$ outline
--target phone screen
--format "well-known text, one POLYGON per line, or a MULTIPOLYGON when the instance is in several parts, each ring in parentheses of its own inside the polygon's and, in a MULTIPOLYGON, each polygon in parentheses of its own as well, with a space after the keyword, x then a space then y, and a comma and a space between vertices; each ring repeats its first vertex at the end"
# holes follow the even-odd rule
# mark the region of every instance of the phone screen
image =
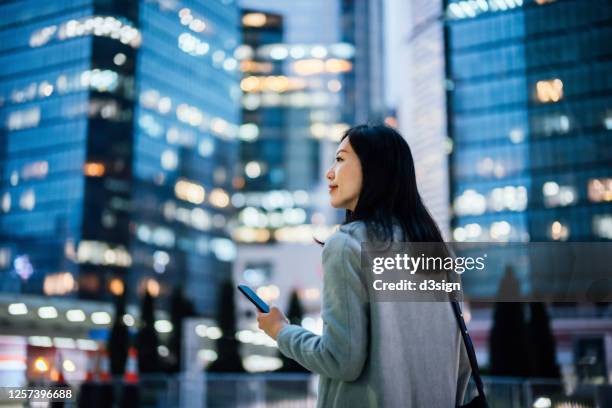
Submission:
POLYGON ((270 309, 268 305, 255 293, 252 289, 245 285, 238 285, 238 290, 242 293, 263 313, 269 313, 270 309))

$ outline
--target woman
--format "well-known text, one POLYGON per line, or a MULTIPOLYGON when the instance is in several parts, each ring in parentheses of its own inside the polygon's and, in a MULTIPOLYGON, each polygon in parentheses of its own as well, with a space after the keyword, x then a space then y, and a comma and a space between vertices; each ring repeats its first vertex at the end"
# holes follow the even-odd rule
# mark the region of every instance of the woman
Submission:
POLYGON ((417 190, 413 159, 407 143, 395 130, 384 126, 360 125, 347 131, 337 149, 335 162, 327 173, 331 206, 346 209, 346 220, 339 230, 328 239, 323 250, 324 277, 322 318, 324 323, 323 333, 320 337, 296 325, 290 325, 280 310, 274 306, 268 314, 258 313, 259 327, 277 341, 281 352, 320 376, 318 407, 376 407, 391 408, 400 407, 431 408, 454 407, 462 402, 470 372, 469 364, 452 308, 448 302, 372 302, 360 273, 361 259, 360 254, 361 242, 373 239, 387 241, 442 242, 442 237, 435 223, 424 206, 417 190))

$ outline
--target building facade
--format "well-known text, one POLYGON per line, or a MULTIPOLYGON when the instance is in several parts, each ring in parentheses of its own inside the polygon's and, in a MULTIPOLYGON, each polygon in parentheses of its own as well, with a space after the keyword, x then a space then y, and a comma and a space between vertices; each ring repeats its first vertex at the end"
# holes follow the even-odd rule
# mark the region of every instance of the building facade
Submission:
POLYGON ((611 32, 612 7, 597 1, 537 1, 447 3, 446 14, 448 19, 447 44, 447 69, 449 80, 449 129, 454 145, 451 161, 453 215, 453 238, 458 241, 597 241, 610 239, 612 208, 610 193, 612 152, 609 136, 612 90, 609 80, 612 67, 607 59, 612 55, 612 46, 607 40, 611 32))
MULTIPOLYGON (((612 8, 607 1, 542 0, 485 1, 446 1, 444 19, 446 20, 447 125, 454 148, 450 157, 452 236, 456 242, 505 242, 575 241, 575 242, 609 241, 612 238, 612 142, 611 141, 612 82, 612 8)), ((582 305, 577 308, 553 309, 556 319, 553 327, 557 338, 557 361, 564 367, 564 374, 572 375, 584 338, 594 338, 598 352, 610 355, 608 330, 605 321, 597 318, 605 309, 595 310, 582 305), (574 318, 581 307, 586 307, 581 319, 574 318)), ((532 294, 533 288, 546 288, 551 283, 539 277, 538 270, 522 247, 508 257, 507 264, 488 269, 486 276, 463 278, 468 292, 489 299, 495 296, 506 267, 511 267, 519 280, 523 294, 532 294)), ((487 355, 485 350, 489 322, 479 311, 471 330, 486 366, 487 355)), ((597 373, 609 378, 610 368, 597 373)))
MULTIPOLYGON (((146 289, 159 298, 161 306, 175 287, 182 283, 201 314, 214 314, 216 284, 229 276, 236 250, 227 233, 230 210, 229 200, 238 152, 239 105, 240 101, 238 63, 233 54, 240 42, 239 13, 234 0, 174 2, 80 0, 76 1, 36 3, 21 0, 1 5, 0 34, 2 41, 0 48, 1 192, 0 236, 2 240, 0 291, 7 295, 24 294, 55 296, 76 299, 107 301, 126 290, 130 302, 135 304, 146 289)), ((65 319, 61 310, 57 319, 65 319)))
POLYGON ((426 206, 446 239, 450 239, 450 211, 448 155, 452 146, 449 142, 447 125, 446 104, 446 70, 444 32, 444 20, 440 18, 443 8, 443 1, 416 0, 409 2, 398 0, 388 0, 386 4, 386 42, 388 50, 385 56, 385 66, 389 79, 386 85, 386 102, 395 112, 398 129, 410 146, 415 164, 415 170, 419 192, 426 206))

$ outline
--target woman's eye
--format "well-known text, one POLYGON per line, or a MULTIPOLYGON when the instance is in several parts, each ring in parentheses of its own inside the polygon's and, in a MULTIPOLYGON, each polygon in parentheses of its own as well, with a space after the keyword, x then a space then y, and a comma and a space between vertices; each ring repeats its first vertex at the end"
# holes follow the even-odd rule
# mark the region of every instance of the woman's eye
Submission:
POLYGON ((343 161, 343 159, 339 157, 336 157, 336 161, 339 162, 343 161))

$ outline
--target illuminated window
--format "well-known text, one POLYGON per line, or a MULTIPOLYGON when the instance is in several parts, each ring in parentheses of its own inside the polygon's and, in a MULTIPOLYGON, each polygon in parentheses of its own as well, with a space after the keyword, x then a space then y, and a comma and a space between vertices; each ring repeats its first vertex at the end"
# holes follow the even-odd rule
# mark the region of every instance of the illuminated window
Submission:
POLYGON ((525 138, 525 134, 523 130, 519 128, 513 128, 509 133, 509 137, 512 142, 516 144, 522 142, 525 138))
POLYGON ((206 55, 210 50, 210 45, 206 42, 200 40, 191 34, 189 33, 182 33, 178 38, 178 47, 184 52, 193 56, 197 57, 206 55))
POLYGON ((328 137, 331 140, 335 142, 339 142, 345 133, 349 130, 350 126, 348 124, 342 123, 335 123, 330 127, 328 137))
POLYGON ((42 97, 46 97, 50 96, 53 92, 54 88, 53 85, 46 81, 43 81, 39 86, 39 95, 42 97))
POLYGON ((198 153, 203 157, 210 157, 215 151, 215 143, 210 139, 203 139, 198 145, 198 153))
POLYGON ((494 211, 501 211, 505 210, 516 211, 525 211, 527 204, 527 189, 523 186, 504 186, 506 187, 494 188, 488 196, 489 207, 494 211))
POLYGON ((241 124, 239 131, 240 139, 244 141, 252 141, 257 139, 259 135, 259 127, 254 123, 246 123, 242 125, 241 124))
POLYGON ((36 31, 32 34, 30 38, 29 45, 34 48, 35 47, 39 47, 45 44, 49 41, 57 31, 57 25, 52 25, 36 31))
POLYGON ((11 207, 11 198, 10 193, 7 192, 2 195, 1 206, 3 212, 9 212, 11 207))
POLYGON ((176 169, 178 165, 178 160, 179 162, 178 156, 175 151, 171 150, 164 150, 161 155, 160 159, 162 168, 166 170, 172 171, 176 169))
POLYGON ((612 130, 612 111, 608 111, 605 117, 603 122, 604 126, 607 130, 612 130))
POLYGON ((561 186, 555 182, 550 181, 543 184, 544 203, 546 207, 550 207, 567 206, 575 203, 577 199, 577 193, 576 189, 572 186, 566 186, 568 185, 561 186))
POLYGON ((476 167, 478 174, 482 176, 487 176, 491 175, 494 171, 495 167, 495 162, 492 158, 488 157, 486 157, 477 162, 476 167))
POLYGON ((228 239, 224 238, 213 238, 210 242, 211 249, 215 256, 220 260, 226 262, 230 262, 235 259, 237 250, 234 242, 228 239))
POLYGON ((461 227, 455 228, 453 232, 453 237, 457 242, 472 241, 477 241, 482 238, 483 230, 480 224, 475 223, 471 223, 461 227))
POLYGON ((323 123, 315 123, 311 124, 310 129, 311 136, 317 139, 320 139, 324 137, 328 131, 327 125, 323 123))
POLYGON ((612 201, 612 178, 600 178, 598 179, 590 179, 588 183, 588 196, 590 201, 597 202, 607 202, 612 201))
POLYGON ((327 72, 336 73, 340 73, 347 72, 352 70, 352 65, 350 61, 339 59, 330 59, 325 62, 325 67, 327 72))
POLYGON ((247 163, 244 168, 245 173, 248 177, 253 179, 259 177, 262 173, 262 165, 259 163, 255 161, 250 161, 252 162, 247 163))
POLYGON ((84 174, 89 177, 100 177, 104 175, 105 173, 105 165, 101 163, 91 162, 89 162, 84 164, 84 174))
POLYGON ((7 126, 8 130, 17 130, 39 126, 38 125, 40 121, 41 113, 39 107, 35 107, 31 108, 12 112, 8 115, 7 126))
POLYGON ((39 161, 28 164, 23 167, 22 174, 22 178, 25 180, 33 178, 40 179, 44 178, 48 173, 48 161, 39 161))
POLYGON ((113 58, 113 61, 116 65, 120 66, 122 65, 126 62, 127 58, 125 54, 121 53, 117 53, 113 58))
POLYGON ((262 27, 266 24, 267 20, 267 16, 263 13, 246 13, 242 18, 242 24, 247 27, 262 27))
POLYGON ((184 8, 179 11, 178 15, 180 19, 180 24, 187 26, 192 30, 196 32, 203 32, 206 28, 206 23, 199 18, 197 18, 192 14, 190 9, 184 8))
MULTIPOLYGON (((254 52, 252 47, 246 44, 243 44, 239 46, 234 50, 234 57, 238 60, 244 60, 251 59, 253 56, 254 52)), ((252 61, 243 61, 246 62, 254 62, 252 61)))
POLYGON ((288 57, 289 55, 289 51, 286 46, 280 45, 273 45, 270 49, 269 51, 269 55, 271 59, 278 60, 282 60, 288 57))
POLYGON ((205 191, 203 187, 196 183, 185 180, 179 180, 175 185, 174 191, 177 198, 190 202, 194 204, 201 204, 204 200, 205 195, 205 191))
POLYGON ((34 190, 30 189, 23 192, 20 197, 19 204, 21 208, 27 210, 31 211, 35 206, 36 200, 36 198, 34 190))
POLYGON ((499 241, 508 241, 510 235, 512 231, 512 226, 506 221, 502 221, 498 222, 492 222, 489 232, 492 239, 499 241))
POLYGON ((271 234, 269 230, 265 228, 239 227, 236 227, 233 231, 232 235, 235 240, 239 242, 251 243, 255 242, 262 243, 266 242, 270 240, 271 234))
POLYGON ((568 239, 569 235, 569 228, 568 226, 563 224, 559 221, 555 221, 551 224, 550 229, 550 237, 554 240, 560 241, 564 241, 568 239))
POLYGON ((544 103, 557 102, 563 98, 563 83, 560 79, 556 78, 555 79, 538 81, 536 84, 536 96, 539 101, 544 103))
POLYGON ((87 70, 82 73, 80 78, 81 86, 87 88, 87 87, 100 92, 114 92, 117 88, 119 84, 119 75, 117 72, 110 70, 103 70, 95 69, 93 70, 87 70))
POLYGON ((452 19, 458 19, 473 18, 484 13, 511 10, 515 8, 523 6, 523 0, 472 0, 470 1, 456 1, 448 5, 447 10, 447 15, 452 19))
POLYGON ((112 278, 109 283, 109 290, 113 295, 118 296, 122 295, 124 292, 124 284, 122 280, 118 278, 112 278))
POLYGON ((594 215, 593 218, 593 231, 596 236, 607 239, 612 239, 612 215, 594 215))
POLYGON ((259 297, 266 301, 272 301, 276 300, 280 296, 280 292, 279 288, 275 285, 269 285, 267 286, 262 286, 258 288, 257 288, 256 292, 259 297))
POLYGON ((122 246, 118 246, 112 249, 106 242, 94 241, 81 241, 78 246, 77 253, 77 258, 79 263, 88 263, 98 265, 113 265, 123 267, 130 267, 132 262, 131 256, 127 250, 122 246))
POLYGON ((314 59, 303 59, 305 60, 300 60, 293 63, 293 71, 298 74, 303 75, 312 75, 322 73, 325 69, 325 64, 322 60, 314 59))
POLYGON ((43 290, 46 295, 64 295, 71 292, 76 288, 74 279, 72 274, 68 272, 64 272, 62 273, 52 274, 45 277, 43 286, 43 290))
POLYGON ((271 73, 273 70, 273 64, 269 62, 257 62, 249 60, 243 60, 240 64, 240 69, 242 72, 265 73, 271 73))
POLYGON ((229 196, 222 188, 216 188, 211 191, 209 198, 210 203, 215 207, 224 208, 228 206, 230 202, 229 196))
POLYGON ((142 289, 143 293, 144 291, 148 292, 151 296, 155 297, 159 296, 161 287, 158 281, 152 278, 148 278, 143 281, 142 285, 142 289))
POLYGON ((568 116, 564 115, 555 114, 548 116, 542 118, 542 131, 544 135, 548 136, 556 134, 563 134, 569 132, 570 128, 570 120, 568 116))
POLYGON ((474 190, 468 189, 454 199, 454 209, 456 214, 460 216, 465 215, 479 215, 483 214, 486 210, 486 201, 485 197, 474 190))

